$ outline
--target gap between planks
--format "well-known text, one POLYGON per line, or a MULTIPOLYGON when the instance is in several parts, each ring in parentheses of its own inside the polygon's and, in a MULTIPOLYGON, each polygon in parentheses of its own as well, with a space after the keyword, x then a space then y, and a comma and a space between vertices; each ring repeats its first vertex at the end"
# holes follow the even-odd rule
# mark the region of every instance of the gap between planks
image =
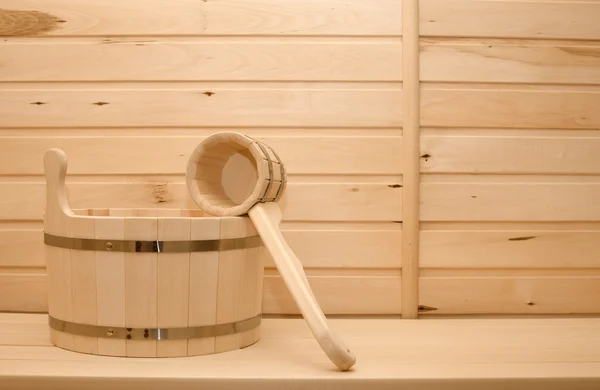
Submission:
MULTIPOLYGON (((110 90, 114 91, 133 90, 177 90, 186 91, 198 89, 207 89, 219 91, 242 90, 326 90, 397 90, 402 89, 402 80, 371 81, 333 80, 322 81, 300 80, 246 80, 242 81, 234 80, 217 80, 203 81, 182 79, 184 80, 119 80, 53 81, 0 81, 0 91, 22 91, 26 90, 63 91, 89 90, 100 91, 110 90)), ((255 127, 260 128, 269 126, 247 126, 243 127, 255 127)), ((294 126, 288 125, 280 127, 289 128, 294 126)), ((164 128, 173 126, 160 126, 164 128)), ((317 126, 321 127, 331 127, 329 126, 317 126)), ((369 126, 359 126, 364 128, 369 126)), ((348 128, 343 126, 339 128, 348 128)))
MULTIPOLYGON (((339 174, 288 174, 288 183, 299 184, 378 184, 394 186, 402 186, 402 176, 395 174, 361 174, 357 175, 339 174)), ((80 174, 74 173, 68 175, 66 181, 67 185, 74 183, 111 183, 166 184, 185 184, 185 177, 181 174, 156 174, 152 173, 144 174, 132 174, 128 173, 124 174, 80 174)), ((43 182, 43 176, 36 174, 0 174, 0 183, 36 183, 43 182)))
POLYGON ((163 43, 208 44, 225 44, 262 43, 266 44, 281 43, 287 44, 291 43, 312 44, 342 44, 349 43, 370 45, 380 43, 401 43, 401 35, 337 35, 321 36, 299 35, 290 36, 280 35, 258 35, 167 35, 126 35, 94 36, 79 36, 75 35, 65 36, 56 35, 50 36, 2 36, 3 44, 43 44, 50 45, 57 44, 124 45, 159 45, 163 43))
POLYGON ((559 279, 567 277, 571 278, 576 277, 588 278, 591 277, 595 278, 600 277, 600 268, 567 269, 555 268, 521 268, 517 269, 503 268, 420 268, 420 277, 429 278, 501 278, 505 277, 514 278, 557 278, 559 279))
POLYGON ((56 138, 68 137, 76 138, 113 137, 117 138, 134 137, 147 137, 150 130, 153 137, 206 137, 216 132, 225 131, 238 131, 254 137, 315 137, 325 137, 329 136, 344 137, 365 137, 374 138, 395 136, 402 137, 402 128, 398 127, 382 128, 372 128, 318 127, 300 127, 296 128, 290 127, 265 126, 223 127, 148 127, 140 127, 130 126, 128 127, 88 127, 66 128, 44 127, 29 127, 25 129, 0 128, 0 137, 31 138, 45 137, 56 138))

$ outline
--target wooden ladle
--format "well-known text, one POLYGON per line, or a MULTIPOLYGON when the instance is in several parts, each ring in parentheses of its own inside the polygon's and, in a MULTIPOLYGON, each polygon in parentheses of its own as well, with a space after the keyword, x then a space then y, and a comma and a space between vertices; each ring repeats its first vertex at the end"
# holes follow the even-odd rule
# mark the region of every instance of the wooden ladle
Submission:
POLYGON ((356 359, 337 334, 332 331, 310 287, 301 263, 284 239, 279 228, 282 217, 282 211, 277 203, 285 190, 287 175, 283 164, 276 152, 266 144, 236 132, 219 132, 208 137, 199 144, 192 153, 189 159, 186 172, 187 187, 193 200, 207 213, 216 216, 236 216, 248 214, 255 226, 265 246, 269 251, 285 283, 314 336, 330 360, 341 370, 346 371, 355 364, 356 359))

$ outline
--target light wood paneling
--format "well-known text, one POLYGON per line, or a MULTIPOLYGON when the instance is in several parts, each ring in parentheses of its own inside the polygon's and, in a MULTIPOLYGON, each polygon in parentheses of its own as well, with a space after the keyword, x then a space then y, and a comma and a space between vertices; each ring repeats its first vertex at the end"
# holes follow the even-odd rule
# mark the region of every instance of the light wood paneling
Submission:
MULTIPOLYGON (((488 40, 449 40, 433 41, 429 40, 421 44, 421 80, 426 81, 451 82, 523 83, 532 84, 540 83, 555 84, 600 84, 600 45, 593 43, 577 42, 573 43, 541 42, 529 41, 525 43, 518 41, 488 40)), ((600 19, 600 6, 597 11, 600 19)))
POLYGON ((536 137, 531 136, 511 135, 507 132, 505 136, 488 136, 482 131, 480 136, 422 136, 421 141, 421 156, 421 171, 429 173, 468 173, 537 174, 541 173, 564 174, 600 174, 600 137, 559 137, 543 136, 551 134, 540 131, 540 136, 536 137))
POLYGON ((282 89, 246 89, 240 90, 224 89, 106 90, 102 89, 92 90, 47 89, 35 90, 0 90, 0 127, 22 127, 41 126, 45 127, 100 126, 282 126, 397 127, 401 125, 401 90, 333 89, 282 89))
MULTIPOLYGON (((3 60, 0 85, 0 271, 43 276, 43 243, 39 223, 44 209, 41 155, 50 147, 64 149, 70 162, 67 180, 69 202, 73 208, 197 208, 189 196, 182 177, 190 151, 207 135, 224 129, 248 133, 274 147, 283 160, 291 177, 281 205, 284 213, 284 235, 309 270, 327 271, 326 294, 320 294, 330 312, 339 305, 348 312, 370 311, 367 300, 352 302, 339 292, 358 284, 361 269, 369 277, 372 270, 399 269, 402 204, 402 2, 395 0, 297 0, 207 1, 184 0, 78 1, 5 0, 0 7, 0 56, 3 60)), ((398 295, 397 286, 392 282, 379 286, 377 291, 398 295)), ((22 297, 10 297, 29 308, 30 298, 25 282, 22 297)), ((120 353, 121 345, 113 345, 113 353, 120 353)), ((267 257, 264 265, 273 268, 272 260, 267 257)), ((384 310, 400 312, 389 304, 384 310)), ((190 349, 205 348, 191 343, 190 349)), ((282 309, 290 311, 290 300, 282 309)), ((401 279, 398 272, 389 279, 401 279)), ((255 299, 257 309, 262 298, 255 299)))
POLYGON ((436 309, 427 314, 555 314, 559 313, 578 314, 600 313, 600 276, 554 277, 512 276, 504 276, 496 277, 492 276, 470 277, 451 276, 447 277, 429 277, 423 276, 420 281, 420 304, 436 309))
MULTIPOLYGON (((282 227, 284 238, 301 261, 305 267, 314 268, 393 268, 400 267, 400 256, 401 224, 391 223, 373 224, 342 223, 331 225, 319 222, 296 225, 283 222, 282 227)), ((0 226, 0 267, 45 267, 43 237, 41 226, 34 229, 16 229, 4 228, 0 226)), ((275 267, 271 259, 267 259, 266 266, 275 267)))
POLYGON ((13 390, 45 390, 49 388, 79 390, 83 381, 91 388, 162 390, 166 388, 176 390, 214 388, 222 390, 242 390, 252 386, 265 390, 278 390, 282 389, 309 390, 325 388, 332 390, 385 389, 425 389, 429 390, 484 389, 489 390, 524 389, 531 390, 594 389, 600 387, 600 340, 597 336, 600 318, 456 319, 435 318, 422 321, 406 321, 398 319, 331 319, 331 326, 339 331, 365 363, 348 375, 334 372, 303 319, 264 319, 261 325, 261 341, 252 347, 233 353, 187 359, 121 359, 117 365, 113 359, 72 353, 56 348, 49 348, 45 342, 34 342, 48 337, 48 329, 43 324, 45 317, 41 315, 20 316, 20 320, 11 322, 11 315, 3 314, 0 318, 0 340, 15 335, 22 340, 29 340, 30 346, 0 344, 0 381, 11 384, 13 390), (11 333, 16 325, 19 329, 30 328, 30 335, 11 333), (82 378, 88 371, 93 371, 93 376, 82 378))
POLYGON ((174 80, 199 81, 218 80, 241 81, 294 81, 301 80, 324 81, 401 81, 402 61, 400 41, 391 42, 366 40, 362 42, 319 42, 307 43, 285 42, 231 43, 220 41, 206 43, 158 41, 113 43, 109 41, 98 40, 87 43, 48 43, 46 38, 33 43, 21 44, 18 40, 5 42, 0 47, 0 57, 4 58, 0 81, 110 81, 153 80, 168 81, 174 80))
POLYGON ((46 264, 45 259, 42 228, 41 224, 35 229, 13 229, 9 227, 4 227, 0 228, 0 267, 45 267, 46 264))
POLYGON ((425 85, 422 91, 421 126, 426 126, 499 128, 578 129, 600 129, 600 112, 597 108, 600 104, 600 89, 582 90, 575 88, 539 88, 489 85, 481 87, 440 87, 425 85))
MULTIPOLYGON (((104 136, 59 137, 55 136, 43 137, 0 137, 0 174, 19 175, 43 174, 42 156, 48 148, 61 148, 69 157, 69 175, 86 174, 184 174, 190 153, 205 137, 163 136, 114 136, 109 129, 104 136), (112 158, 97 158, 108 155, 112 158)), ((287 137, 270 136, 266 137, 253 137, 265 142, 275 149, 284 162, 289 174, 322 174, 325 166, 328 174, 401 174, 402 138, 393 136, 372 137, 364 136, 348 137, 340 136, 322 136, 306 134, 297 136, 287 137)))
POLYGON ((6 22, 0 29, 0 35, 28 35, 47 27, 40 35, 57 36, 79 36, 142 35, 159 36, 192 35, 202 36, 213 35, 272 35, 276 36, 379 35, 401 35, 400 17, 401 7, 397 0, 378 0, 374 2, 367 0, 306 0, 299 2, 294 0, 210 1, 180 0, 166 4, 163 0, 133 0, 125 2, 118 0, 90 0, 83 2, 72 0, 61 0, 50 2, 35 0, 4 0, 1 7, 6 10, 35 10, 49 15, 23 14, 21 23, 13 16, 0 12, 0 17, 6 22))
MULTIPOLYGON (((309 283, 322 310, 327 314, 359 314, 363 315, 376 314, 399 314, 401 310, 401 285, 400 274, 391 274, 387 276, 308 276, 309 283)), ((271 275, 266 275, 264 279, 264 286, 263 313, 301 314, 283 281, 279 276, 271 275)))
POLYGON ((48 288, 46 278, 46 274, 39 270, 25 273, 19 273, 0 270, 0 311, 17 312, 48 312, 48 288))
POLYGON ((599 290, 600 240, 595 227, 599 220, 600 178, 600 119, 597 108, 600 104, 600 28, 600 3, 595 1, 508 0, 420 0, 420 66, 422 86, 421 126, 426 128, 421 137, 420 160, 421 174, 421 218, 428 227, 420 233, 420 275, 419 302, 427 314, 587 314, 600 312, 599 290))
POLYGON ((420 0, 420 28, 422 36, 459 36, 482 37, 521 38, 537 38, 600 39, 600 30, 598 26, 598 18, 600 14, 600 3, 593 1, 573 1, 507 0, 420 0))
POLYGON ((555 183, 549 184, 541 183, 424 183, 421 186, 422 199, 421 216, 422 221, 596 221, 600 220, 600 184, 583 184, 573 183, 565 184, 555 183))
MULTIPOLYGON (((286 193, 280 202, 286 221, 378 221, 401 220, 401 196, 402 188, 397 188, 393 185, 379 184, 299 184, 289 183, 286 193), (377 202, 370 201, 377 198, 377 202)), ((155 183, 89 182, 89 183, 68 183, 70 205, 74 208, 125 208, 129 207, 172 208, 197 208, 188 194, 186 185, 182 182, 170 183, 155 183)), ((1 182, 0 191, 3 195, 3 201, 0 205, 0 218, 11 220, 40 220, 44 206, 44 183, 40 182, 25 183, 19 182, 1 182)))
MULTIPOLYGON (((354 276, 308 276, 311 287, 323 311, 327 314, 400 314, 400 274, 392 273, 388 276, 362 276, 358 274, 354 276), (381 296, 389 296, 385 300, 381 296)), ((0 286, 2 294, 0 296, 0 311, 43 312, 47 311, 46 277, 44 273, 12 274, 0 273, 0 286)), ((282 279, 278 276, 268 274, 264 280, 263 314, 299 314, 298 310, 282 279)))
POLYGON ((404 165, 403 179, 406 183, 406 189, 403 193, 403 239, 401 245, 404 268, 402 276, 402 294, 403 318, 415 319, 418 315, 418 305, 419 219, 420 196, 419 191, 420 171, 418 163, 420 136, 420 98, 419 41, 419 0, 402 0, 403 30, 403 57, 404 75, 402 107, 403 117, 403 134, 406 144, 403 155, 404 165))
POLYGON ((449 268, 500 269, 504 268, 519 269, 535 269, 580 268, 585 269, 600 268, 600 231, 564 230, 501 230, 486 231, 472 230, 437 230, 420 232, 421 248, 420 267, 425 268, 449 268))

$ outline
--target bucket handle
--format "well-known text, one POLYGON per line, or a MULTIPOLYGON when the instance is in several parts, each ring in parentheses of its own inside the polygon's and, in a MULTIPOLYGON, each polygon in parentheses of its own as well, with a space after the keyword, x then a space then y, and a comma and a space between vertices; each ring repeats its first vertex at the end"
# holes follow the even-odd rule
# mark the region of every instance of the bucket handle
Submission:
POLYGON ((51 234, 69 236, 69 219, 73 214, 68 203, 66 194, 65 181, 67 169, 67 155, 60 149, 53 148, 47 150, 43 158, 46 184, 46 203, 44 217, 44 231, 51 234))

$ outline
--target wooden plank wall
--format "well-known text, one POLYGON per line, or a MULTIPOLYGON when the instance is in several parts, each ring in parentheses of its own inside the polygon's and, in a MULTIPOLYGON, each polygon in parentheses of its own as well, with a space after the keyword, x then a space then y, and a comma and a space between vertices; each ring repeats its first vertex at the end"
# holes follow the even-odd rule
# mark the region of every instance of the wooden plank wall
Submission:
MULTIPOLYGON (((401 1, 397 0, 255 0, 244 1, 150 0, 3 0, 0 4, 0 250, 0 311, 46 311, 46 301, 41 219, 44 206, 43 152, 50 147, 60 147, 69 155, 69 197, 72 207, 195 207, 186 190, 183 174, 190 151, 206 136, 219 130, 238 130, 263 140, 278 150, 290 173, 290 182, 283 202, 285 236, 307 269, 315 293, 326 313, 357 314, 400 314, 400 256, 402 181, 401 1)), ((264 310, 270 314, 299 312, 270 262, 265 277, 264 310)))
MULTIPOLYGON (((418 311, 427 315, 480 314, 600 314, 600 23, 600 0, 267 0, 235 1, 155 0, 56 0, 51 3, 33 0, 3 0, 0 14, 0 142, 0 310, 43 311, 46 305, 40 222, 43 205, 42 153, 49 147, 62 147, 70 157, 69 196, 74 207, 193 207, 181 176, 190 151, 205 136, 219 129, 238 129, 265 140, 279 150, 290 172, 290 185, 283 203, 285 235, 307 268, 314 291, 327 314, 400 314, 413 319, 418 311)), ((267 313, 298 313, 271 263, 266 270, 264 303, 267 313)))
POLYGON ((420 0, 421 154, 421 210, 419 303, 430 308, 429 314, 582 314, 600 313, 600 1, 541 1, 420 0))

